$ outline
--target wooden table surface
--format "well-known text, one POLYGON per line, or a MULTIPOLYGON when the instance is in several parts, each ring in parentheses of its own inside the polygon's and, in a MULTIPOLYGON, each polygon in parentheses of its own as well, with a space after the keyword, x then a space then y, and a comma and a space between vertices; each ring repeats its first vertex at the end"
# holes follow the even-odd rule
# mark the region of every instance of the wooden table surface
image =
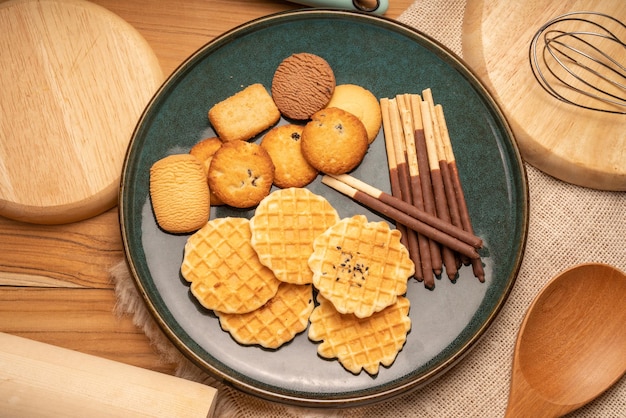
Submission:
MULTIPOLYGON (((113 285, 110 280, 109 269, 124 258, 116 207, 96 217, 72 224, 48 226, 23 223, 0 217, 0 331, 157 371, 173 373, 174 365, 165 363, 154 350, 143 332, 135 327, 129 317, 118 318, 113 313, 116 299, 113 285)), ((280 11, 303 7, 286 1, 252 0, 95 0, 94 2, 115 13, 135 27, 145 38, 156 53, 165 75, 170 75, 182 61, 204 44, 226 31, 252 19, 280 11)), ((396 18, 409 7, 413 0, 391 0, 386 17, 396 18)))

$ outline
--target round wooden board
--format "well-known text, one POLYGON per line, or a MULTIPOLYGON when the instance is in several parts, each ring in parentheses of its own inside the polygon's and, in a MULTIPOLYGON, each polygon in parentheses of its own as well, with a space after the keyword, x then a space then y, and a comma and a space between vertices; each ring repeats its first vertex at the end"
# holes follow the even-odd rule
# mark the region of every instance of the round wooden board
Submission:
POLYGON ((142 36, 129 24, 104 8, 81 0, 20 0, 0 3, 0 83, 2 90, 0 97, 0 215, 23 221, 46 224, 66 223, 81 220, 102 212, 116 205, 124 156, 134 128, 143 110, 164 79, 156 56, 142 36))
MULTIPOLYGON (((605 0, 578 0, 563 2, 540 0, 519 1, 497 0, 468 0, 463 28, 463 49, 464 59, 483 81, 501 105, 513 129, 524 159, 533 166, 561 180, 578 185, 601 190, 626 191, 626 115, 605 113, 583 109, 559 101, 544 91, 534 77, 529 62, 529 46, 534 35, 544 23, 564 13, 589 10, 604 12, 623 21, 626 16, 626 2, 605 0)), ((623 50, 614 52, 623 57, 623 50)), ((626 34, 621 30, 621 39, 625 38, 626 34)))

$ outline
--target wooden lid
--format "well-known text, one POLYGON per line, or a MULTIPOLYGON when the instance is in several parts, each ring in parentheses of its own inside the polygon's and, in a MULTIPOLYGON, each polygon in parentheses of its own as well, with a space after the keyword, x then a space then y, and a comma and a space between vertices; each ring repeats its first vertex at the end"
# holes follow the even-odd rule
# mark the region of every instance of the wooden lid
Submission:
MULTIPOLYGON (((502 107, 512 127, 524 159, 533 166, 561 180, 578 185, 603 190, 626 191, 626 115, 604 113, 580 108, 561 102, 544 91, 533 76, 529 60, 529 47, 534 34, 547 22, 567 12, 592 10, 606 13, 620 20, 626 15, 626 1, 580 0, 561 2, 538 0, 513 2, 506 0, 468 0, 463 30, 463 57, 491 91, 502 107)), ((614 54, 617 59, 623 56, 623 49, 614 44, 614 54)), ((618 36, 626 39, 626 31, 618 29, 618 36)))
POLYGON ((66 223, 89 218, 115 206, 125 152, 136 124, 143 110, 162 82, 163 75, 156 56, 143 38, 132 26, 108 10, 86 1, 70 0, 18 0, 0 4, 0 83, 2 90, 0 97, 0 215, 28 222, 48 224, 66 223))

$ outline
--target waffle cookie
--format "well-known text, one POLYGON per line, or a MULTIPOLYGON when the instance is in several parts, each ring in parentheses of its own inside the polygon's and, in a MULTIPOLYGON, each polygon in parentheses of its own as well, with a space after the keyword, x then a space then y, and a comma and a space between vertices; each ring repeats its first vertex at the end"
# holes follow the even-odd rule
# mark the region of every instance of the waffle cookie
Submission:
POLYGON ((246 314, 226 314, 218 311, 214 311, 219 319, 222 329, 230 333, 237 342, 244 345, 253 345, 257 344, 270 349, 275 349, 290 341, 299 333, 306 329, 309 317, 314 307, 312 285, 296 285, 283 282, 279 287, 276 295, 260 308, 246 314))
POLYGON ((260 202, 250 222, 252 233, 251 243, 258 255, 261 263, 271 269, 280 281, 297 284, 304 284, 311 283, 313 274, 308 265, 308 260, 313 250, 313 243, 314 239, 332 225, 339 221, 339 217, 336 211, 326 199, 303 188, 288 188, 274 191, 260 202))
POLYGON ((182 275, 190 284, 190 291, 205 308, 226 313, 246 313, 261 307, 276 294, 280 283, 270 269, 261 264, 256 253, 250 244, 251 235, 249 221, 244 218, 227 217, 212 220, 188 238, 184 248, 184 254, 181 270, 182 275))
POLYGON ((404 297, 399 297, 396 303, 366 318, 359 318, 351 314, 339 314, 331 303, 318 294, 317 300, 319 304, 314 310, 310 317, 311 324, 308 333, 309 339, 322 342, 318 347, 318 354, 325 358, 337 358, 342 365, 352 373, 357 374, 363 369, 369 374, 374 375, 378 373, 380 363, 384 366, 390 366, 405 343, 407 334, 411 327, 411 321, 408 315, 411 301, 404 297))
POLYGON ((356 215, 350 218, 344 218, 316 238, 313 244, 313 251, 307 263, 313 272, 313 284, 324 297, 331 301, 337 310, 343 314, 353 313, 360 318, 365 318, 395 303, 398 296, 406 292, 408 278, 414 274, 415 267, 409 256, 408 251, 400 242, 401 231, 390 229, 386 222, 368 222, 364 215, 356 215))

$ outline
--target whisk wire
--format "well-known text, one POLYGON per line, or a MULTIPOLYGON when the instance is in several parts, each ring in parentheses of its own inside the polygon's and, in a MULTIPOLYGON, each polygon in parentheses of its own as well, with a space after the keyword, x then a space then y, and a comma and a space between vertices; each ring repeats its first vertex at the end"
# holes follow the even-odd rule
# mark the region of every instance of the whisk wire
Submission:
POLYGON ((529 59, 534 76, 545 91, 560 101, 583 108, 617 114, 626 114, 626 86, 622 80, 626 80, 626 66, 620 63, 617 58, 606 52, 598 45, 613 45, 616 49, 624 48, 624 54, 616 54, 620 57, 626 57, 626 45, 615 32, 606 26, 607 22, 615 23, 618 29, 626 29, 626 25, 612 16, 597 12, 572 12, 558 17, 544 24, 535 34, 530 44, 529 59), (559 28, 558 24, 572 24, 583 24, 592 30, 564 30, 559 28), (567 94, 568 90, 593 99, 593 105, 574 100, 575 95, 567 94), (538 44, 540 39, 544 42, 542 54, 537 53, 538 44), (592 17, 603 22, 594 21, 592 17), (548 73, 544 73, 544 66, 548 73))
MULTIPOLYGON (((612 73, 626 80, 626 74, 622 73, 618 70, 626 71, 625 67, 611 57, 599 48, 580 37, 585 35, 596 36, 613 41, 614 39, 604 35, 590 32, 573 32, 551 31, 548 33, 560 33, 552 38, 546 36, 544 54, 548 52, 556 62, 557 61, 566 72, 579 81, 594 90, 617 100, 605 99, 610 102, 619 105, 626 102, 625 99, 599 87, 591 83, 571 69, 561 57, 572 63, 577 67, 620 89, 626 90, 626 85, 614 80, 609 77, 585 64, 583 60, 577 59, 574 55, 578 55, 596 63, 612 73), (617 69, 603 61, 594 57, 582 50, 559 40, 562 37, 572 37, 584 44, 599 54, 609 62, 618 67, 617 69), (571 54, 551 44, 555 44, 576 54, 571 54)), ((547 67, 551 74, 562 83, 567 83, 551 67, 547 67)), ((595 98, 600 99, 602 97, 579 89, 579 93, 595 98)))

